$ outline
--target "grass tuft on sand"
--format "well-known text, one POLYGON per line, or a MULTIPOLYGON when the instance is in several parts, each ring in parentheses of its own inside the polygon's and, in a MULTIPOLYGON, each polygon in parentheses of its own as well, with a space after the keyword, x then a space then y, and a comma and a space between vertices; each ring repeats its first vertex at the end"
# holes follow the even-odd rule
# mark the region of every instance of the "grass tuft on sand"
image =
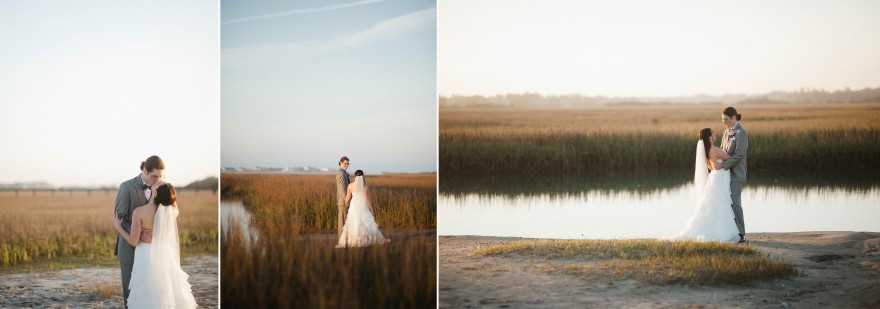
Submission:
POLYGON ((535 240, 519 241, 477 249, 473 254, 479 256, 506 256, 519 255, 528 257, 562 261, 563 263, 551 266, 548 270, 560 270, 570 274, 588 276, 606 276, 611 275, 618 278, 632 278, 651 283, 677 283, 693 285, 721 285, 728 284, 741 285, 756 281, 783 278, 798 274, 795 267, 776 258, 764 254, 752 247, 724 243, 685 241, 671 241, 644 239, 630 240, 535 240))
POLYGON ((109 299, 119 297, 121 297, 121 290, 118 283, 94 282, 96 283, 85 284, 87 285, 78 286, 78 289, 84 294, 89 295, 96 299, 109 299))

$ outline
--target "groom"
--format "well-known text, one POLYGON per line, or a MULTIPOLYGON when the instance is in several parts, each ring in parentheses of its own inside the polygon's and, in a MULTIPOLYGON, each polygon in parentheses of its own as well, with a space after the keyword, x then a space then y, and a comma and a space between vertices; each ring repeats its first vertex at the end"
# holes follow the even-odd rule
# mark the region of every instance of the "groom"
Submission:
POLYGON ((339 169, 336 175, 337 200, 338 214, 338 236, 341 235, 343 229, 347 208, 345 204, 345 198, 347 194, 347 188, 350 182, 349 175, 347 171, 349 164, 349 159, 343 155, 339 162, 339 169))
POLYGON ((745 233, 741 195, 744 184, 746 182, 747 164, 748 135, 746 131, 739 122, 741 115, 737 113, 736 109, 732 107, 726 107, 722 113, 722 120, 727 128, 724 133, 722 141, 721 148, 727 152, 730 158, 722 163, 714 163, 715 170, 722 169, 731 170, 731 189, 732 207, 735 217, 735 222, 739 230, 740 243, 745 242, 745 233))
MULTIPOLYGON (((151 186, 160 182, 164 175, 165 164, 159 157, 154 155, 143 161, 140 166, 141 172, 133 178, 122 183, 117 194, 115 205, 115 212, 116 216, 122 219, 122 227, 128 232, 130 232, 132 215, 135 208, 145 205, 152 198, 151 186)), ((127 301, 129 294, 129 286, 133 264, 135 247, 131 246, 122 236, 118 236, 115 254, 120 262, 121 270, 124 303, 127 309, 127 301)))

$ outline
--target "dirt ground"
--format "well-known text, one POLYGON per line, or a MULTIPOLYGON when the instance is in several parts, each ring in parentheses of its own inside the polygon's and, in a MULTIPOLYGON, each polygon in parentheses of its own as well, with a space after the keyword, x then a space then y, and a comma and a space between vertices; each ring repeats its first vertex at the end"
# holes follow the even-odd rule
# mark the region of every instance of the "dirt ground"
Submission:
MULTIPOLYGON (((67 270, 9 274, 0 276, 0 308, 21 308, 25 307, 48 308, 123 308, 123 300, 121 294, 121 276, 119 267, 112 268, 102 267, 100 268, 83 268, 67 270)), ((189 275, 189 279, 197 304, 203 308, 216 308, 218 303, 218 257, 213 255, 184 258, 182 267, 189 275)))
POLYGON ((519 240, 523 238, 467 236, 440 236, 440 272, 439 287, 440 308, 513 308, 532 307, 625 308, 685 307, 708 308, 834 308, 859 307, 880 308, 880 233, 852 232, 800 232, 796 233, 757 233, 747 235, 750 245, 772 256, 778 257, 796 266, 800 274, 792 278, 750 283, 744 286, 710 286, 660 285, 640 282, 636 280, 597 276, 588 277, 569 274, 552 269, 554 261, 518 256, 473 256, 472 252, 477 248, 519 240))

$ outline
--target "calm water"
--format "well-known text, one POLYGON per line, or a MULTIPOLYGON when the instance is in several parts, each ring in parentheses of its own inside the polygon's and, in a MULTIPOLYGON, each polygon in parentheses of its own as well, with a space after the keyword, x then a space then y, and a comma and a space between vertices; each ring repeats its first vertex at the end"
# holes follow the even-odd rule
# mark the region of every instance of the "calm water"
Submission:
MULTIPOLYGON (((697 207, 690 184, 672 188, 646 191, 622 190, 598 190, 564 194, 542 193, 525 195, 461 193, 440 195, 438 209, 438 227, 440 235, 511 236, 545 238, 588 238, 595 239, 618 238, 651 238, 672 236, 682 228, 697 207)), ((746 184, 742 198, 747 233, 762 232, 833 231, 880 231, 880 186, 856 188, 836 187, 792 188, 746 184)))
POLYGON ((243 231, 247 231, 247 233, 243 233, 246 242, 251 243, 256 240, 257 235, 257 231, 249 225, 251 218, 250 214, 244 207, 242 201, 228 200, 221 200, 221 232, 225 233, 230 227, 237 226, 243 231))

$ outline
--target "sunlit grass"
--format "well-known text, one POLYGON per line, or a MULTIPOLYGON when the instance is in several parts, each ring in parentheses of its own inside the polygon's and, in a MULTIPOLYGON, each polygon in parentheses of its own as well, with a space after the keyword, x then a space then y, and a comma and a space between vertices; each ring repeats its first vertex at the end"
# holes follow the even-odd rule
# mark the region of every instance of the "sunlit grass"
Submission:
POLYGON ((118 283, 96 282, 87 282, 82 285, 78 286, 79 291, 84 294, 89 295, 96 299, 109 299, 118 297, 122 297, 120 288, 118 283))
POLYGON ((539 240, 519 241, 477 249, 474 254, 478 256, 505 256, 518 255, 541 259, 565 261, 549 268, 579 275, 602 277, 610 275, 619 278, 635 278, 643 281, 657 283, 679 283, 696 285, 743 284, 755 281, 789 277, 798 273, 794 266, 764 254, 753 247, 715 242, 673 241, 642 239, 633 240, 539 240))
MULTIPOLYGON (((420 232, 409 239, 392 239, 390 243, 361 248, 335 249, 336 239, 314 238, 297 232, 295 228, 280 226, 271 226, 261 230, 260 238, 252 245, 248 245, 239 227, 232 227, 222 235, 221 276, 222 285, 221 302, 224 307, 295 308, 432 308, 436 305, 436 249, 435 238, 426 236, 420 232)), ((382 230, 386 236, 393 235, 392 231, 382 230)))
MULTIPOLYGON (((446 175, 591 175, 595 173, 692 169, 697 133, 704 127, 714 128, 719 144, 724 127, 720 120, 723 106, 701 106, 605 107, 574 109, 467 109, 441 108, 439 142, 440 170, 446 175)), ((880 110, 880 104, 831 104, 825 105, 753 105, 737 107, 743 116, 742 124, 749 132, 748 166, 750 170, 783 171, 794 169, 863 171, 880 169, 876 159, 880 154, 880 110)))
MULTIPOLYGON (((253 218, 255 225, 260 228, 264 226, 284 224, 299 227, 301 232, 334 232, 337 228, 337 205, 335 175, 269 174, 235 174, 225 173, 221 176, 223 198, 241 199, 253 218)), ((368 175, 365 180, 370 189, 371 203, 375 212, 376 221, 381 228, 410 229, 432 228, 436 226, 436 174, 419 174, 417 175, 368 175)))
POLYGON ((294 308, 300 307, 387 308, 432 308, 436 306, 436 238, 429 236, 432 232, 422 230, 436 227, 436 175, 391 175, 367 176, 375 217, 384 235, 392 239, 390 243, 362 248, 335 249, 337 213, 335 175, 221 174, 224 198, 242 199, 259 234, 250 246, 239 226, 233 223, 221 237, 221 304, 231 307, 294 308), (410 236, 398 238, 401 234, 410 236))
MULTIPOLYGON (((29 192, 0 192, 0 268, 4 271, 69 268, 90 265, 118 265, 113 254, 116 243, 117 234, 113 226, 111 214, 114 207, 116 192, 68 192, 60 193, 40 192, 34 195, 29 192)), ((209 191, 198 192, 182 190, 178 192, 178 203, 180 207, 179 226, 181 251, 184 256, 199 254, 217 254, 217 195, 209 191)))

